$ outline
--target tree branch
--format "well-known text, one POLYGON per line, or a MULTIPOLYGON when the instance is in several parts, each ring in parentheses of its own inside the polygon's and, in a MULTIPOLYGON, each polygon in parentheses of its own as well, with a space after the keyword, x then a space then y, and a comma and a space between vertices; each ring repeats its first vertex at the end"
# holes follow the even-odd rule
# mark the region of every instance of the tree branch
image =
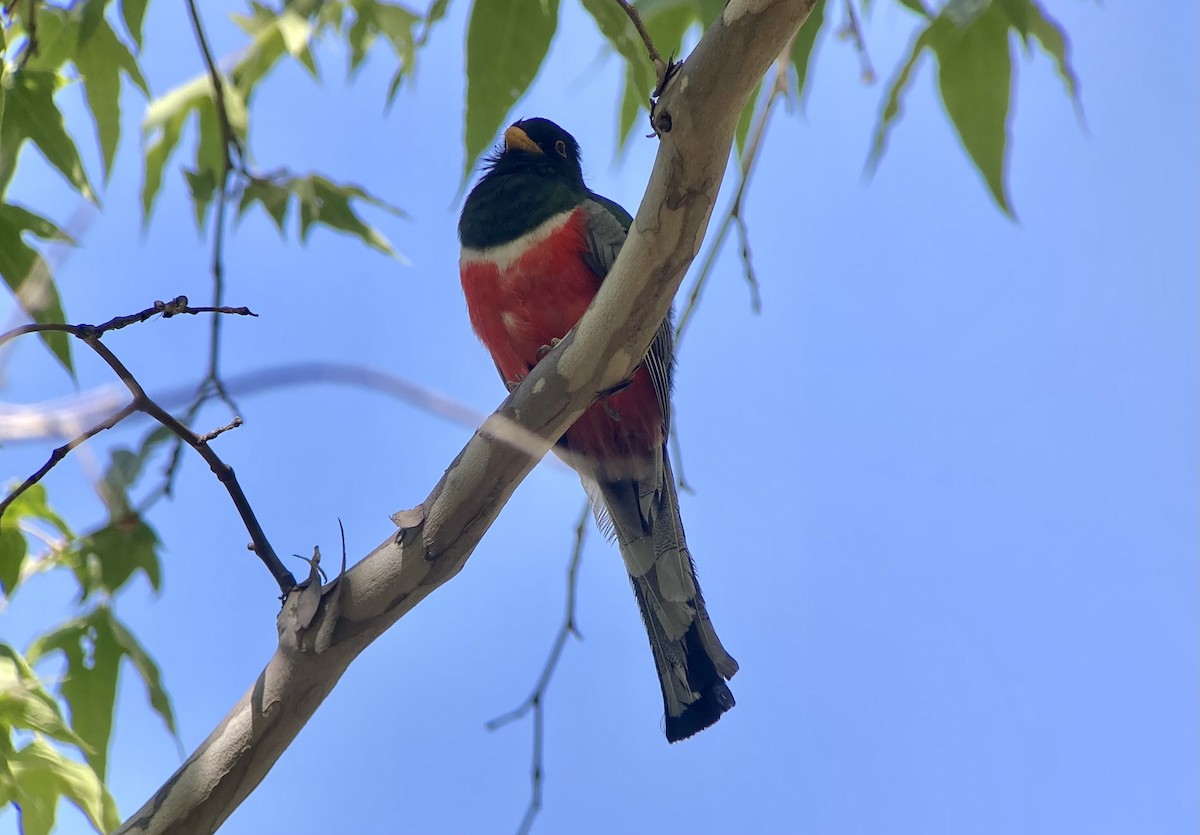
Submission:
POLYGON ((581 322, 539 363, 462 450, 421 505, 392 517, 400 528, 323 593, 311 586, 290 594, 278 621, 281 643, 261 674, 221 723, 154 796, 117 831, 122 833, 213 832, 258 785, 359 653, 434 590, 457 575, 518 484, 558 438, 600 394, 626 378, 641 361, 701 243, 724 174, 738 116, 754 86, 811 10, 815 0, 732 0, 680 69, 671 76, 654 110, 661 143, 647 190, 620 255, 581 322), (509 442, 511 423, 541 440, 533 455, 509 442))
POLYGON ((49 331, 66 332, 81 340, 106 362, 132 395, 132 400, 116 414, 94 426, 53 452, 48 462, 0 502, 0 516, 24 492, 43 477, 74 448, 99 432, 112 427, 135 411, 140 411, 159 422, 201 455, 228 492, 251 537, 254 551, 267 567, 285 595, 295 586, 294 578, 275 553, 232 470, 211 448, 207 442, 231 426, 200 437, 148 396, 140 383, 118 357, 100 340, 104 333, 162 314, 165 319, 175 315, 208 312, 254 315, 247 308, 188 308, 186 297, 180 296, 168 303, 156 302, 152 307, 135 314, 117 317, 99 326, 86 324, 38 323, 23 326, 0 335, 0 345, 21 335, 49 331))

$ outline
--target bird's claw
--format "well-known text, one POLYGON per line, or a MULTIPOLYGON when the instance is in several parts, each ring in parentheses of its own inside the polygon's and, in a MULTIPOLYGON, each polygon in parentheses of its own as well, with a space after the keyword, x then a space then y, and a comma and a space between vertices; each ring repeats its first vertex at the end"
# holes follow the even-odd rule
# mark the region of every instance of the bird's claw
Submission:
POLYGON ((539 360, 543 358, 555 347, 563 340, 556 338, 551 338, 549 345, 544 345, 539 348, 536 353, 536 358, 539 360))

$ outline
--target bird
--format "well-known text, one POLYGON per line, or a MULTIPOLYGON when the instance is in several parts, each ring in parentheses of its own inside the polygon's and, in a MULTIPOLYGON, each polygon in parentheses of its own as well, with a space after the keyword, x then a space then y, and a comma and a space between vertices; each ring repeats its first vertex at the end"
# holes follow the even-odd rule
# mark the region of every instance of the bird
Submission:
MULTIPOLYGON (((590 190, 584 181, 579 144, 572 135, 552 121, 540 117, 518 120, 504 131, 502 143, 484 159, 482 174, 465 200, 459 221, 460 277, 470 322, 510 392, 580 319, 614 263, 633 220, 620 205, 590 190)), ((625 382, 604 394, 577 419, 556 444, 554 451, 580 475, 599 527, 620 549, 646 629, 663 696, 665 734, 669 743, 688 738, 716 723, 736 703, 727 683, 739 666, 719 641, 709 617, 685 539, 676 487, 666 444, 670 430, 673 365, 673 310, 663 321, 642 362, 625 382)))

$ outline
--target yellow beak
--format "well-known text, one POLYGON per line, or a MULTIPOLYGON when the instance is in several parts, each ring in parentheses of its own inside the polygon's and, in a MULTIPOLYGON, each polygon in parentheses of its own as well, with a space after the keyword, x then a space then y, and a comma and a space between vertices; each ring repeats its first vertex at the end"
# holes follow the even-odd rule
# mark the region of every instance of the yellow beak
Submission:
POLYGON ((508 151, 519 150, 537 154, 543 153, 542 149, 520 128, 514 125, 507 128, 504 134, 505 150, 508 151))

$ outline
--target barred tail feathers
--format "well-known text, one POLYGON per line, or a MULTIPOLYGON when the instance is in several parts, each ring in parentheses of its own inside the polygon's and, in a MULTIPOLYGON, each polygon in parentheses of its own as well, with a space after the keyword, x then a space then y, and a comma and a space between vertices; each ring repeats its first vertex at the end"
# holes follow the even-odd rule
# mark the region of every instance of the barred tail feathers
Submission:
POLYGON ((684 536, 671 465, 663 448, 654 478, 597 482, 591 491, 598 500, 597 516, 617 539, 647 631, 664 699, 666 737, 671 742, 685 739, 713 724, 736 703, 725 681, 737 673, 738 665, 721 644, 710 621, 684 536))

